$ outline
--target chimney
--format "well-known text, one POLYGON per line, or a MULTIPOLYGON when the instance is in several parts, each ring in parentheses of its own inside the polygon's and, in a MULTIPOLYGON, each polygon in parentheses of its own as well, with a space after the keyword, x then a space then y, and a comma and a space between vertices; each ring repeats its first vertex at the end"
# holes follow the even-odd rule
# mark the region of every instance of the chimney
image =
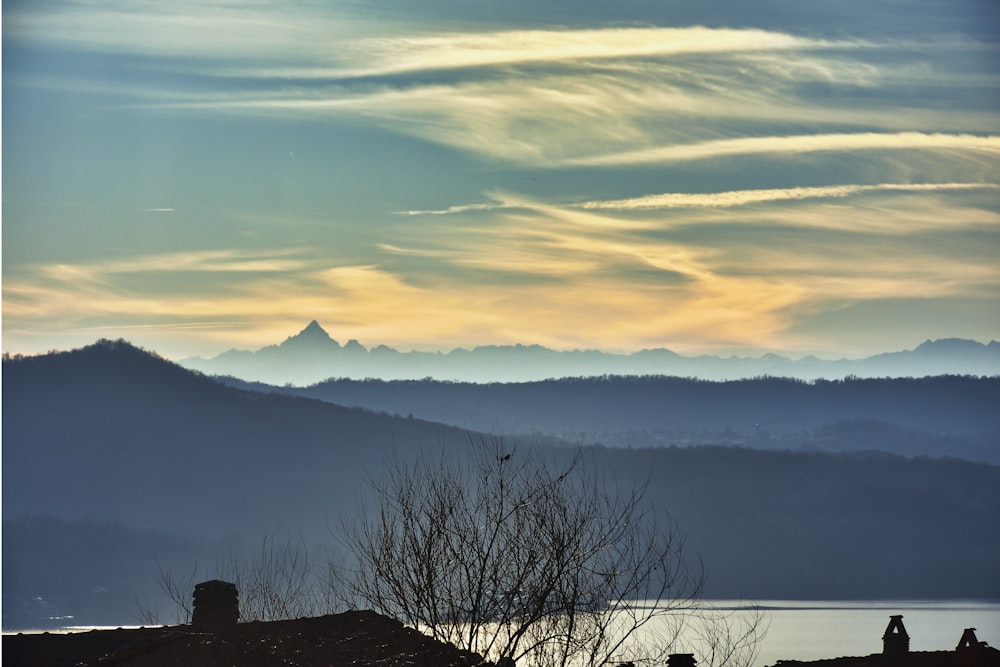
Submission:
POLYGON ((967 628, 964 631, 956 650, 960 652, 965 651, 973 651, 980 648, 981 645, 976 636, 975 632, 976 628, 967 628))
POLYGON ((883 654, 889 656, 901 656, 909 653, 909 636, 902 622, 902 615, 891 615, 889 623, 883 636, 883 654))
POLYGON ((235 626, 239 618, 238 599, 238 592, 235 584, 217 580, 212 580, 197 584, 194 589, 193 598, 192 626, 201 631, 206 632, 219 633, 235 626))

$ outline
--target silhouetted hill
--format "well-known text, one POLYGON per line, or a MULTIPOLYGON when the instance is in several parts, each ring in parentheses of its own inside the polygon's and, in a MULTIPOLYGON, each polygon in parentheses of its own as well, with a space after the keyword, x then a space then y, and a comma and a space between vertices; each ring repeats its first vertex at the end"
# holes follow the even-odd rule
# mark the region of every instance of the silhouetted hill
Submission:
POLYGON ((831 451, 877 449, 909 455, 951 456, 1000 464, 1000 379, 956 376, 803 381, 773 378, 717 382, 667 377, 632 377, 608 376, 523 383, 457 383, 434 381, 329 380, 310 387, 264 387, 228 379, 221 380, 240 387, 312 397, 340 404, 418 417, 464 427, 487 429, 495 427, 507 433, 540 434, 572 441, 620 446, 641 446, 713 442, 767 448, 817 449, 831 451))
MULTIPOLYGON (((67 591, 56 611, 74 613, 94 605, 86 590, 122 591, 107 584, 108 575, 137 576, 123 559, 146 558, 150 581, 157 577, 151 552, 167 552, 179 568, 188 549, 192 564, 205 556, 201 545, 253 544, 261 533, 301 536, 313 546, 333 543, 328 526, 357 511, 356 495, 367 475, 376 476, 389 453, 466 446, 470 433, 431 422, 342 407, 313 399, 245 391, 223 385, 124 343, 105 341, 77 351, 3 361, 3 529, 21 537, 4 543, 4 610, 12 609, 8 594, 23 600, 61 590, 58 578, 71 571, 88 585, 67 591), (57 523, 37 523, 44 513, 57 523)), ((591 448, 595 469, 623 488, 649 481, 648 496, 675 516, 692 552, 703 557, 709 577, 708 594, 722 597, 857 598, 1000 597, 1000 535, 995 528, 1000 511, 1000 468, 954 460, 907 458, 878 453, 838 455, 716 447, 616 449, 591 448)), ((568 383, 582 393, 563 401, 585 401, 587 383, 568 383)), ((128 618, 79 619, 75 622, 128 622, 128 618)), ((119 599, 123 615, 132 608, 132 599, 119 599)), ((643 398, 640 383, 632 400, 643 398)))
POLYGON ((354 485, 365 466, 379 466, 388 449, 466 442, 468 433, 438 424, 388 416, 305 398, 247 392, 228 387, 121 341, 104 341, 76 351, 3 361, 4 515, 11 516, 26 512, 115 519, 142 524, 154 513, 166 527, 186 530, 227 531, 266 520, 278 525, 322 521, 344 500, 352 498, 354 485), (244 511, 247 519, 233 524, 234 510, 244 511))
POLYGON ((975 341, 952 339, 925 342, 913 350, 882 354, 864 359, 824 360, 811 356, 796 360, 774 354, 752 357, 683 356, 664 348, 642 350, 631 354, 615 354, 592 350, 555 351, 538 345, 490 345, 444 352, 400 352, 383 345, 369 350, 354 339, 341 348, 314 319, 304 330, 279 345, 268 346, 255 351, 231 350, 210 359, 195 357, 180 360, 181 365, 215 375, 229 375, 246 380, 280 384, 292 383, 303 386, 330 378, 435 379, 474 382, 526 382, 551 378, 613 375, 667 375, 719 380, 774 376, 804 379, 858 377, 915 377, 947 374, 1000 376, 1000 344, 994 341, 987 345, 975 341))

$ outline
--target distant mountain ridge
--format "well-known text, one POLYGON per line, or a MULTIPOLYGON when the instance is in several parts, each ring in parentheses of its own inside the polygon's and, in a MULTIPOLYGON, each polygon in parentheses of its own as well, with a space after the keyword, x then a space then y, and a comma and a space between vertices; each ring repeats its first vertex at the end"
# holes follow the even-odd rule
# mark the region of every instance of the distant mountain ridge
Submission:
POLYGON ((663 375, 714 380, 736 380, 763 376, 784 377, 805 380, 857 377, 915 377, 949 375, 1000 376, 1000 341, 981 342, 951 338, 924 342, 912 350, 884 353, 861 359, 824 360, 811 355, 797 360, 771 353, 756 357, 684 356, 665 348, 646 349, 626 355, 592 350, 557 351, 538 345, 489 345, 443 352, 398 351, 383 344, 369 349, 353 338, 342 346, 314 319, 300 332, 281 343, 253 351, 233 349, 211 358, 191 357, 178 361, 185 367, 214 375, 227 375, 250 381, 304 386, 332 378, 402 380, 430 378, 449 381, 484 382, 528 382, 555 378, 612 375, 663 375))

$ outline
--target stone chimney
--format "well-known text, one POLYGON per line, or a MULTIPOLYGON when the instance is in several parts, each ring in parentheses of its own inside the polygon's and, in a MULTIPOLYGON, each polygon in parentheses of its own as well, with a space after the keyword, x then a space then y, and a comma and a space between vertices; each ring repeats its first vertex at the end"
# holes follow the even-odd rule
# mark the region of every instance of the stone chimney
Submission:
POLYGON ((889 656, 901 656, 909 653, 909 644, 910 638, 902 622, 903 615, 891 615, 889 623, 883 636, 883 654, 889 656))
POLYGON ((981 645, 976 636, 975 632, 976 628, 966 628, 955 651, 966 651, 979 649, 981 645))
POLYGON ((991 655, 987 643, 979 641, 975 633, 975 628, 968 628, 964 631, 959 643, 956 648, 956 667, 983 667, 1000 664, 1000 657, 991 655))
POLYGON ((194 589, 193 600, 192 624, 198 631, 217 633, 230 629, 235 626, 239 618, 238 597, 238 592, 235 584, 217 580, 212 580, 197 584, 194 589))

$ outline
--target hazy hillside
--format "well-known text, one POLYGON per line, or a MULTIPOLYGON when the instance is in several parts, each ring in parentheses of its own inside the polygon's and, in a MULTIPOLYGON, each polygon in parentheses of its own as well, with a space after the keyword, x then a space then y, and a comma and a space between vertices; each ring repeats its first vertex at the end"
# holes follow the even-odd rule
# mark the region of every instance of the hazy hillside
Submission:
POLYGON ((304 398, 263 395, 232 389, 124 343, 106 341, 80 350, 3 362, 4 516, 43 512, 72 517, 96 517, 212 534, 271 525, 321 525, 352 492, 366 467, 378 466, 391 447, 410 448, 467 442, 467 433, 439 424, 391 417, 304 398))
POLYGON ((598 462, 619 480, 649 480, 649 494, 676 516, 690 544, 704 559, 709 591, 726 596, 775 599, 920 599, 940 597, 994 598, 1000 591, 1000 523, 1000 468, 964 462, 911 459, 876 453, 845 455, 768 452, 740 448, 698 447, 630 450, 595 449, 598 462))
POLYGON ((629 354, 616 354, 593 350, 556 351, 537 345, 494 345, 440 352, 401 352, 383 345, 369 349, 354 339, 342 346, 315 321, 280 344, 255 350, 231 350, 210 359, 191 357, 179 362, 186 367, 215 375, 226 375, 278 385, 289 383, 303 386, 331 378, 434 379, 473 382, 527 382, 552 378, 614 375, 666 375, 718 380, 776 376, 802 379, 858 377, 915 377, 946 374, 1000 376, 1000 343, 953 339, 927 341, 912 350, 887 353, 861 359, 824 360, 811 356, 795 360, 774 354, 752 357, 683 356, 665 348, 648 349, 629 354))
POLYGON ((159 568, 181 575, 189 573, 197 563, 203 573, 215 563, 217 556, 235 547, 249 546, 222 536, 217 539, 196 538, 163 532, 154 526, 133 528, 120 522, 92 519, 70 520, 49 515, 29 515, 3 520, 3 629, 44 628, 93 623, 112 625, 140 623, 141 605, 158 614, 163 622, 174 621, 175 607, 159 587, 159 568))
POLYGON ((305 388, 250 385, 231 379, 222 380, 235 386, 312 397, 347 406, 355 406, 486 430, 497 428, 507 433, 540 434, 572 441, 620 446, 722 443, 772 449, 781 448, 834 451, 876 449, 910 455, 951 456, 1000 464, 1000 378, 947 376, 807 382, 773 378, 718 382, 666 377, 609 376, 522 383, 456 383, 432 381, 331 380, 305 388))
MULTIPOLYGON (((301 536, 311 545, 333 545, 329 525, 356 511, 356 495, 366 474, 375 475, 390 452, 465 447, 469 433, 430 422, 341 407, 311 399, 249 392, 227 387, 121 342, 104 342, 78 351, 3 361, 3 508, 5 535, 3 563, 5 615, 37 597, 52 598, 54 612, 77 614, 77 622, 123 623, 134 602, 127 593, 156 579, 155 558, 167 558, 177 567, 198 562, 206 572, 206 553, 234 542, 250 546, 264 533, 301 536), (115 579, 142 577, 145 570, 149 580, 137 583, 115 579)), ((595 468, 621 487, 649 481, 649 497, 675 516, 692 552, 704 558, 711 595, 771 598, 1000 597, 1000 529, 1000 468, 954 460, 909 459, 882 454, 834 455, 713 447, 667 448, 627 450, 592 448, 595 468)))

